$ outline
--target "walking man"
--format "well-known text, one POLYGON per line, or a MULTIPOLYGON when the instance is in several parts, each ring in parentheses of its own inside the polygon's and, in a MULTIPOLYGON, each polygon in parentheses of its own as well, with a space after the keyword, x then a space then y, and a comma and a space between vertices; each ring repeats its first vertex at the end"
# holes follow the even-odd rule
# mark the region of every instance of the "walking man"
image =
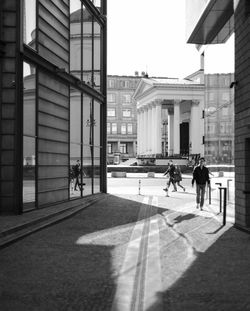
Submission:
POLYGON ((162 190, 166 191, 166 195, 168 198, 169 194, 168 196, 168 190, 172 182, 174 188, 175 189, 171 191, 176 193, 177 189, 174 177, 175 169, 176 169, 172 161, 171 160, 169 166, 167 170, 163 175, 166 176, 164 175, 169 175, 169 179, 167 183, 167 187, 162 190))
POLYGON ((81 170, 81 165, 79 160, 78 159, 76 163, 73 167, 73 169, 75 180, 75 184, 74 189, 76 192, 77 188, 78 186, 79 191, 81 190, 80 187, 80 183, 79 178, 81 170))
POLYGON ((209 171, 205 165, 205 161, 204 157, 201 157, 199 160, 199 165, 195 167, 194 171, 193 172, 192 186, 193 186, 195 181, 196 183, 196 201, 197 205, 196 207, 201 209, 202 211, 204 203, 204 199, 206 184, 207 182, 209 186, 210 184, 209 171))

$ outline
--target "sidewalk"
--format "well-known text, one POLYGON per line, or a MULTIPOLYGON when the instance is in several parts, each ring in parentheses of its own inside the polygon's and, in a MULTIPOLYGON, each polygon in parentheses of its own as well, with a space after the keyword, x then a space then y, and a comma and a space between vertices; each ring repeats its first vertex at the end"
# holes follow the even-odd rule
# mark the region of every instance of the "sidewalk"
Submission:
MULTIPOLYGON (((250 235, 234 228, 234 208, 232 204, 228 207, 227 223, 222 227, 222 216, 219 212, 218 200, 214 199, 210 205, 207 199, 203 211, 196 209, 194 195, 189 192, 175 192, 168 198, 161 194, 153 195, 149 193, 134 195, 125 192, 120 194, 98 195, 94 203, 86 209, 78 210, 76 215, 27 237, 12 245, 1 250, 0 275, 0 292, 1 310, 22 311, 36 310, 41 311, 49 310, 120 311, 133 311, 137 310, 150 311, 193 311, 208 310, 219 311, 250 310, 250 263, 249 259, 250 249, 250 235)), ((124 188, 120 187, 122 193, 124 188)))

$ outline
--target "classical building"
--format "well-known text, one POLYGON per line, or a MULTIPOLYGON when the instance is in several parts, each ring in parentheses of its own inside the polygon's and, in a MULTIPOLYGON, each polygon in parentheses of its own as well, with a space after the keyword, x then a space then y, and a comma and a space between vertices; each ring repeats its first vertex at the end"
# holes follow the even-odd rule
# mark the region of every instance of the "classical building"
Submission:
POLYGON ((141 78, 137 75, 133 76, 128 76, 108 75, 107 80, 107 153, 108 163, 113 164, 131 158, 135 158, 137 154, 137 115, 136 104, 133 98, 134 92, 141 78))
POLYGON ((72 198, 79 198, 73 204, 80 204, 85 196, 106 191, 106 4, 106 0, 98 1, 98 7, 92 0, 73 1, 65 0, 61 1, 29 0, 20 1, 12 0, 2 0, 0 4, 0 67, 1 82, 0 87, 0 155, 0 170, 1 174, 0 191, 0 213, 18 214, 30 209, 36 209, 63 202, 72 206, 72 198), (71 191, 71 166, 79 159, 83 169, 79 179, 86 184, 85 188, 76 193, 71 191))
POLYGON ((135 92, 134 97, 137 103, 138 148, 138 158, 158 158, 175 156, 180 157, 196 154, 204 155, 204 84, 187 79, 182 80, 169 78, 142 78, 135 92))
POLYGON ((235 104, 234 108, 235 114, 235 142, 234 146, 235 150, 234 154, 235 170, 235 226, 246 230, 250 230, 250 134, 250 108, 249 103, 250 99, 249 84, 249 77, 250 59, 249 55, 250 45, 250 30, 249 26, 250 14, 250 2, 247 0, 226 0, 228 1, 215 0, 199 1, 187 0, 187 25, 188 31, 187 42, 195 44, 200 47, 209 44, 221 44, 227 41, 234 31, 235 39, 235 79, 229 86, 234 89, 235 104))

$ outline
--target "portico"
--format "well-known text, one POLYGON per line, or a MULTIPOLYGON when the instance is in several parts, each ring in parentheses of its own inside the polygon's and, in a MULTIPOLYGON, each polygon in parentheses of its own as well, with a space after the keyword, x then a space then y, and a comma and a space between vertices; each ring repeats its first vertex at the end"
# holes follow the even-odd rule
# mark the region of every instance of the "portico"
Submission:
POLYGON ((135 92, 134 97, 137 103, 138 145, 138 156, 161 157, 166 155, 171 156, 193 154, 204 154, 203 135, 204 137, 204 122, 203 118, 204 102, 204 85, 187 80, 169 79, 147 79, 143 78, 140 82, 135 92))

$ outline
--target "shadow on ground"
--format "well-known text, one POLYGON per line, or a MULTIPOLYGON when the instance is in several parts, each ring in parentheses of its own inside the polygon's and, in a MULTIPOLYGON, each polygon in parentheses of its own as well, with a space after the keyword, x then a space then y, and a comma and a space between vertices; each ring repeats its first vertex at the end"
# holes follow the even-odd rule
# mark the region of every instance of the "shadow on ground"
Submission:
MULTIPOLYGON (((250 252, 250 235, 231 227, 209 248, 203 253, 197 253, 197 257, 190 267, 170 288, 166 289, 163 293, 159 293, 159 299, 163 299, 165 310, 182 311, 210 310, 237 311, 241 311, 250 310, 250 262, 249 258, 250 252)), ((146 311, 154 311, 156 306, 152 306, 146 311)))

